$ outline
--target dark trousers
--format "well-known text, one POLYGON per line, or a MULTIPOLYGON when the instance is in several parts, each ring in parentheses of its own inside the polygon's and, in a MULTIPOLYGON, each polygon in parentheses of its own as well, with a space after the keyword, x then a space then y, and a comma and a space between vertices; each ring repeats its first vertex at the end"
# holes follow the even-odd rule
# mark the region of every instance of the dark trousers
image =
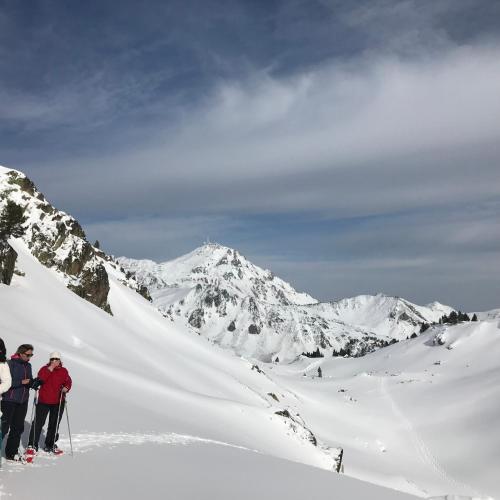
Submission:
POLYGON ((61 404, 50 404, 38 403, 36 406, 35 417, 35 421, 30 433, 29 438, 28 445, 38 449, 38 445, 41 432, 48 415, 49 419, 45 441, 45 447, 52 449, 59 437, 59 435, 56 430, 64 412, 65 405, 65 401, 62 401, 61 404))
POLYGON ((7 458, 11 458, 18 452, 21 436, 24 430, 24 422, 28 408, 28 400, 24 403, 18 403, 7 401, 2 401, 1 404, 2 415, 1 420, 1 426, 2 436, 5 437, 8 433, 8 437, 5 449, 5 454, 7 458))

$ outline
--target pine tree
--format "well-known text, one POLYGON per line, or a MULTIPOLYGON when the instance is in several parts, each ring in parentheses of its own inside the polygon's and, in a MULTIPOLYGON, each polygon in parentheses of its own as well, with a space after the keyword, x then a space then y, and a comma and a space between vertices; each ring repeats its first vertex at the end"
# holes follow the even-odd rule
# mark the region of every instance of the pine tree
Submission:
POLYGON ((25 230, 22 226, 26 221, 27 219, 24 215, 24 210, 25 209, 11 200, 9 200, 0 214, 0 240, 6 240, 11 237, 17 238, 24 234, 25 230))
POLYGON ((476 314, 474 313, 473 317, 472 317, 471 321, 476 322, 478 321, 478 318, 476 314))
POLYGON ((100 249, 100 242, 97 240, 96 240, 93 246, 98 249, 100 249))

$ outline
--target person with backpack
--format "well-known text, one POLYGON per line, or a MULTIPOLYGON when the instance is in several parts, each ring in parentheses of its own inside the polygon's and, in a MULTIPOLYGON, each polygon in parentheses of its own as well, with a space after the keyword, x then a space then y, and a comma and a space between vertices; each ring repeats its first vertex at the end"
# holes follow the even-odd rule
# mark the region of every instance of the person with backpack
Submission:
MULTIPOLYGON (((0 400, 3 393, 10 389, 12 380, 9 367, 6 362, 6 348, 3 339, 0 338, 0 400)), ((2 434, 0 430, 0 450, 2 445, 2 434)), ((0 418, 2 413, 0 409, 0 418)))
POLYGON ((8 433, 8 437, 5 449, 5 455, 7 460, 18 461, 22 460, 18 453, 21 436, 24 430, 24 422, 28 408, 29 392, 30 388, 37 390, 41 383, 39 380, 32 377, 32 368, 30 362, 34 349, 31 344, 23 344, 18 347, 16 352, 7 363, 9 368, 12 381, 10 389, 3 394, 1 404, 1 430, 4 438, 8 433))
POLYGON ((49 419, 45 441, 44 451, 51 453, 58 454, 63 452, 55 445, 59 437, 57 430, 65 408, 65 394, 72 388, 72 380, 66 368, 62 364, 60 352, 52 352, 48 363, 41 368, 38 373, 38 377, 43 383, 39 393, 35 414, 35 424, 32 428, 29 436, 28 449, 37 451, 41 432, 48 415, 49 419))

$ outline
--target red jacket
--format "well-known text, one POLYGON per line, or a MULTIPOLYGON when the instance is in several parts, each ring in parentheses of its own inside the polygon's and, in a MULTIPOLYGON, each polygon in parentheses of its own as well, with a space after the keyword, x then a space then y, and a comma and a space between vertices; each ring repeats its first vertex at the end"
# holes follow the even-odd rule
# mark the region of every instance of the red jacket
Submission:
MULTIPOLYGON (((48 369, 49 363, 40 369, 37 376, 44 382, 39 391, 39 395, 38 402, 46 404, 58 404, 60 400, 61 390, 64 386, 69 390, 72 385, 72 381, 66 368, 59 366, 55 368, 52 372, 48 369)), ((64 399, 64 393, 63 395, 63 401, 64 399)))

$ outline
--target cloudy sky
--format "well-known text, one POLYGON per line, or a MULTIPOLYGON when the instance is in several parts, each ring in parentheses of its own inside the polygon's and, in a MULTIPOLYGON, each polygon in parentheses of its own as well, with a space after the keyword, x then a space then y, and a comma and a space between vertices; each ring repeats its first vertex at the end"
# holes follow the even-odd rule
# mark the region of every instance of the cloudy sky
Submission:
POLYGON ((80 219, 90 239, 99 239, 103 248, 114 255, 165 260, 187 253, 208 239, 236 248, 258 265, 269 268, 298 288, 324 300, 380 291, 422 303, 438 300, 468 311, 500 307, 500 2, 496 0, 160 0, 156 1, 58 0, 29 1, 0 0, 0 163, 26 172, 53 204, 80 219))

